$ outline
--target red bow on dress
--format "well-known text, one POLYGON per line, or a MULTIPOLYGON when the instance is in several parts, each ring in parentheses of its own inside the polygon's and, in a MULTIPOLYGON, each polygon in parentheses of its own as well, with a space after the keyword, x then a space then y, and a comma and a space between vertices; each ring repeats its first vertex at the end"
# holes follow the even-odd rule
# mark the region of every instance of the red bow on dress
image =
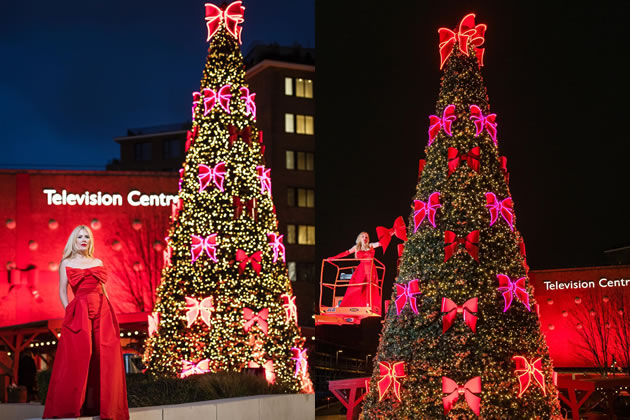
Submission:
POLYGON ((195 298, 189 297, 185 297, 187 310, 186 315, 188 328, 193 324, 200 314, 202 319, 208 327, 211 327, 211 319, 210 321, 211 314, 215 309, 213 305, 213 299, 211 296, 199 301, 195 298))
POLYGON ((526 287, 526 277, 522 277, 513 282, 507 275, 499 274, 497 276, 499 283, 498 291, 503 295, 505 304, 503 312, 506 312, 510 307, 514 296, 516 296, 526 307, 530 312, 529 297, 526 287))
POLYGON ((251 145, 252 141, 251 136, 251 127, 247 126, 239 131, 234 125, 229 124, 228 127, 228 131, 229 135, 228 140, 231 148, 235 141, 240 137, 246 144, 251 145))
POLYGON ((274 253, 273 258, 273 262, 277 262, 279 257, 279 253, 282 252, 282 260, 285 261, 285 247, 283 243, 283 235, 279 235, 275 233, 269 233, 267 234, 269 241, 269 245, 271 246, 274 253))
POLYGON ((295 301, 296 297, 291 295, 287 293, 281 294, 281 298, 283 301, 283 306, 285 310, 286 318, 287 322, 290 322, 292 319, 297 325, 297 309, 295 301))
POLYGON ((473 314, 473 312, 477 313, 478 307, 478 298, 472 298, 467 301, 461 306, 456 305, 453 301, 443 296, 441 308, 441 312, 444 313, 443 320, 443 333, 445 333, 452 325, 458 313, 462 314, 464 321, 470 328, 474 332, 476 332, 477 315, 473 314))
POLYGON ((209 359, 204 359, 196 363, 185 360, 182 360, 182 371, 179 378, 183 378, 191 375, 198 374, 203 374, 209 372, 209 359))
POLYGON ((240 218, 243 213, 243 209, 246 209, 246 214, 250 216, 250 218, 256 220, 256 200, 255 198, 248 200, 241 200, 241 198, 237 196, 233 196, 234 220, 240 218))
POLYGON ((418 175, 418 179, 419 181, 422 175, 423 170, 426 164, 426 163, 425 159, 421 159, 419 160, 418 175))
POLYGON ((445 252, 444 263, 453 256, 459 244, 464 244, 465 248, 475 261, 479 262, 478 256, 479 246, 479 240, 480 230, 475 230, 468 234, 465 238, 459 238, 453 231, 445 231, 445 247, 444 245, 445 252))
POLYGON ((480 66, 483 66, 483 59, 484 49, 479 48, 485 41, 484 37, 487 26, 484 24, 475 25, 475 13, 470 13, 462 19, 456 31, 446 28, 439 28, 438 31, 440 38, 439 48, 441 61, 440 66, 440 70, 453 51, 453 47, 457 43, 461 52, 467 56, 469 55, 468 50, 468 44, 469 40, 475 50, 480 66))
POLYGON ((513 206, 513 201, 511 197, 508 197, 503 200, 499 200, 493 192, 489 192, 485 194, 487 200, 487 204, 486 206, 489 210, 491 218, 490 225, 491 226, 496 222, 500 213, 507 223, 513 232, 513 221, 514 217, 513 206))
POLYGON ((435 214, 437 210, 441 205, 439 202, 440 192, 434 192, 430 194, 430 195, 426 203, 420 200, 414 200, 414 213, 413 217, 414 223, 414 234, 426 216, 428 220, 434 228, 436 227, 435 220, 435 214))
POLYGON ((257 324, 263 333, 267 334, 268 328, 268 324, 267 320, 269 312, 268 308, 263 309, 257 313, 249 308, 243 308, 243 316, 245 321, 244 326, 245 331, 249 332, 253 325, 257 324))
POLYGON ((193 264, 202 254, 204 250, 209 258, 215 262, 217 262, 216 251, 217 244, 216 239, 217 235, 216 233, 207 236, 206 238, 196 235, 191 235, 192 242, 191 247, 192 262, 193 264))
POLYGON ((451 125, 457 118, 455 114, 455 105, 451 104, 446 107, 443 112, 442 118, 435 115, 430 115, 430 125, 428 130, 429 138, 428 146, 430 146, 437 136, 441 128, 443 128, 445 133, 452 137, 451 125))
POLYGON ((200 187, 199 192, 203 192, 212 181, 218 189, 222 192, 224 191, 223 185, 226 173, 225 162, 221 162, 217 164, 212 168, 204 164, 199 164, 198 169, 198 178, 200 182, 200 187))
POLYGON ((419 279, 415 279, 406 284, 396 284, 396 289, 397 297, 395 301, 397 315, 401 315, 400 314, 402 310, 408 302, 410 307, 415 314, 418 314, 416 296, 422 293, 419 289, 419 279))
POLYGON ((383 252, 385 252, 390 242, 393 235, 404 241, 407 241, 406 227, 402 216, 398 216, 400 217, 396 218, 392 229, 381 226, 376 227, 377 236, 379 240, 379 242, 383 248, 383 252))
POLYGON ((448 176, 450 176, 457 168, 460 164, 460 161, 466 161, 469 167, 475 171, 479 173, 480 163, 480 147, 472 147, 468 153, 461 153, 455 148, 449 147, 447 152, 448 166, 448 176))
POLYGON ((479 416, 480 412, 480 405, 481 399, 477 394, 481 394, 481 377, 478 376, 471 379, 462 387, 458 386, 456 382, 449 378, 442 376, 442 392, 446 394, 443 398, 444 413, 446 416, 458 400, 460 395, 464 394, 466 402, 476 415, 479 416))
POLYGON ((239 263, 239 274, 242 275, 247 265, 247 264, 251 263, 251 266, 258 276, 261 270, 262 251, 257 251, 250 256, 248 256, 246 252, 238 248, 236 255, 236 259, 239 263))
POLYGON ((243 14, 245 9, 242 5, 242 1, 236 1, 229 4, 224 10, 216 5, 209 3, 205 3, 205 19, 207 22, 208 35, 207 40, 208 41, 212 38, 219 28, 221 21, 224 21, 226 28, 230 34, 234 37, 241 43, 241 34, 242 28, 238 25, 244 21, 243 14))
POLYGON ((484 127, 488 133, 496 146, 498 141, 496 139, 497 131, 496 114, 491 114, 484 116, 480 108, 476 105, 471 105, 470 108, 471 115, 470 119, 474 122, 476 129, 475 137, 479 136, 479 134, 483 131, 484 127))
POLYGON ((267 169, 266 170, 264 166, 257 166, 256 168, 257 172, 257 176, 259 177, 261 185, 261 194, 264 194, 266 190, 267 191, 268 191, 271 196, 271 184, 270 173, 271 169, 267 169))
POLYGON ((251 114, 256 121, 256 108, 255 99, 256 93, 250 93, 249 88, 245 87, 241 87, 240 90, 243 95, 240 99, 245 100, 246 110, 246 114, 251 114))
POLYGON ((159 321, 160 317, 158 312, 152 312, 152 314, 148 316, 148 333, 149 337, 153 335, 157 330, 159 326, 159 321))
POLYGON ((532 375, 534 377, 535 381, 541 389, 544 395, 546 394, 545 381, 542 371, 542 365, 541 358, 537 359, 530 364, 524 356, 514 356, 513 359, 516 364, 516 368, 515 372, 518 377, 520 388, 519 393, 516 397, 521 397, 523 393, 527 390, 531 382, 532 375))
POLYGON ((202 91, 204 98, 203 97, 204 107, 204 117, 213 109, 215 104, 218 98, 220 106, 228 113, 230 113, 229 105, 231 97, 230 85, 224 85, 216 92, 213 90, 205 87, 202 91))
POLYGON ((195 121, 195 111, 201 100, 201 93, 199 92, 193 92, 192 94, 193 98, 192 107, 192 121, 195 121))
POLYGON ((504 156, 499 156, 498 159, 499 159, 500 167, 503 173, 505 178, 506 184, 509 184, 509 173, 507 169, 507 158, 504 156))
POLYGON ((199 127, 195 126, 192 131, 190 130, 187 131, 187 138, 185 144, 185 151, 187 152, 190 148, 193 145, 198 133, 199 127))
POLYGON ((378 381, 379 395, 379 401, 381 401, 387 393, 391 386, 395 395, 399 402, 400 400, 400 384, 399 379, 406 377, 404 370, 405 362, 379 362, 379 371, 382 378, 378 381))

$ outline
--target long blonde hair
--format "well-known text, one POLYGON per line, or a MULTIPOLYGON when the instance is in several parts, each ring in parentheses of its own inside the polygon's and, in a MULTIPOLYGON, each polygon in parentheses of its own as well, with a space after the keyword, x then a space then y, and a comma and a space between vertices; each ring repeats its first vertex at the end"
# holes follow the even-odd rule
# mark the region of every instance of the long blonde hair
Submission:
POLYGON ((360 232, 356 240, 356 251, 369 251, 371 247, 369 243, 368 244, 364 244, 362 240, 362 235, 364 234, 368 236, 369 239, 369 234, 366 232, 360 232))
POLYGON ((80 252, 76 247, 76 239, 82 229, 87 232, 90 239, 87 254, 88 257, 92 257, 94 253, 94 239, 93 234, 91 230, 88 226, 84 225, 79 225, 74 228, 68 239, 63 252, 62 261, 66 259, 71 258, 80 252))

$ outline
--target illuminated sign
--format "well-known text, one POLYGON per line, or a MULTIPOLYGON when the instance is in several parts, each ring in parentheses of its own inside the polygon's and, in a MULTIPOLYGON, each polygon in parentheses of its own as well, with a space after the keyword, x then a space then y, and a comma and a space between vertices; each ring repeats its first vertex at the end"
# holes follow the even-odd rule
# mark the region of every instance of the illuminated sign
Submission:
MULTIPOLYGON (((60 192, 54 189, 43 189, 43 193, 47 196, 47 205, 64 206, 123 206, 123 195, 115 193, 112 194, 99 191, 93 193, 86 191, 80 194, 70 193, 64 189, 60 192)), ((141 206, 145 207, 149 206, 168 207, 173 203, 177 203, 178 199, 177 195, 166 194, 162 193, 158 194, 145 194, 138 190, 131 190, 126 197, 126 202, 133 207, 141 206)))
MULTIPOLYGON (((596 287, 596 281, 581 281, 559 282, 544 281, 546 291, 547 290, 581 289, 594 288, 596 287)), ((610 287, 625 287, 630 286, 630 279, 625 279, 609 280, 603 276, 597 283, 598 286, 603 288, 610 287)))

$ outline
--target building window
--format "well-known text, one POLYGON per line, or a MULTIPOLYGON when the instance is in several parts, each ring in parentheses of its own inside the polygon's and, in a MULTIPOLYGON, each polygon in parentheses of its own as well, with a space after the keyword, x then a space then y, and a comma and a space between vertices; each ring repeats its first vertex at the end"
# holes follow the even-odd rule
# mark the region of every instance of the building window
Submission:
POLYGON ((182 153, 181 141, 178 139, 171 139, 163 141, 163 153, 164 159, 173 159, 181 157, 182 153))
POLYGON ((135 161, 147 161, 151 160, 152 142, 139 142, 135 144, 135 161))
POLYGON ((296 115, 296 133, 300 134, 313 135, 314 133, 314 120, 313 116, 303 115, 296 115))
POLYGON ((295 91, 297 97, 309 98, 313 98, 313 84, 312 80, 308 79, 296 78, 296 82, 295 91))
POLYGON ((296 189, 292 187, 289 187, 287 190, 287 205, 290 207, 295 207, 296 205, 296 189))
POLYGON ((296 273, 297 281, 316 282, 319 280, 318 277, 317 268, 314 263, 297 263, 297 271, 296 273))
POLYGON ((285 132, 289 133, 293 133, 295 132, 294 121, 294 114, 289 113, 285 113, 285 132))
POLYGON ((285 158, 286 165, 286 169, 294 170, 295 169, 299 170, 312 171, 314 170, 314 153, 310 152, 298 152, 290 150, 285 151, 286 159, 285 158))
POLYGON ((315 245, 315 226, 311 225, 298 225, 298 244, 303 245, 315 245))
POLYGON ((296 242, 296 225, 291 224, 287 224, 287 235, 286 240, 288 244, 295 244, 296 242))
POLYGON ((290 96, 294 95, 293 94, 293 78, 289 77, 285 77, 285 95, 290 96))
POLYGON ((297 188, 297 207, 315 208, 315 192, 313 189, 297 188))
POLYGON ((296 262, 289 261, 291 262, 287 262, 287 265, 288 273, 290 281, 294 281, 293 282, 297 280, 296 266, 296 262))
POLYGON ((286 161, 286 169, 293 170, 295 169, 295 152, 291 150, 287 150, 285 154, 286 156, 285 163, 286 161))

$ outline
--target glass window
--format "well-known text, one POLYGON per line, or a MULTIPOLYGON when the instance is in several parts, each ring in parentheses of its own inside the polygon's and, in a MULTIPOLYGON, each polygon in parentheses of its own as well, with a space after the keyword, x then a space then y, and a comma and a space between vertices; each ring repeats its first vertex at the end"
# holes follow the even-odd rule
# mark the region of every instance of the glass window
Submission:
POLYGON ((313 98, 313 84, 311 79, 295 78, 295 95, 298 97, 309 98, 313 98))
POLYGON ((304 116, 304 134, 311 135, 315 134, 314 133, 314 117, 312 116, 304 116))
POLYGON ((287 190, 287 205, 290 207, 295 207, 296 203, 295 195, 295 188, 289 187, 287 190))
POLYGON ((295 244, 296 242, 296 226, 292 224, 288 224, 287 227, 287 237, 286 239, 288 244, 295 244))
POLYGON ((296 262, 295 262, 289 261, 291 262, 287 262, 287 265, 288 273, 290 281, 296 281, 297 279, 296 266, 296 262))
POLYGON ((289 133, 293 133, 295 132, 294 123, 294 114, 289 113, 285 113, 285 132, 289 133))
POLYGON ((315 245, 315 227, 311 225, 298 225, 298 244, 305 245, 315 245))
POLYGON ((298 188, 297 191, 297 206, 299 207, 314 208, 314 190, 310 189, 298 188))
POLYGON ((182 151, 181 142, 179 139, 168 139, 163 142, 163 155, 164 159, 173 159, 178 158, 182 155, 182 151))
POLYGON ((307 79, 305 80, 304 89, 304 97, 307 98, 313 98, 313 81, 309 79, 307 79))
POLYGON ((302 152, 297 152, 297 169, 300 170, 306 170, 306 154, 308 153, 302 152))
POLYGON ((305 121, 305 116, 303 115, 296 115, 296 132, 299 134, 306 134, 305 121))
POLYGON ((293 94, 293 78, 289 77, 285 77, 285 95, 290 96, 294 95, 293 94))
POLYGON ((293 170, 295 169, 295 155, 294 151, 288 150, 287 150, 285 155, 286 169, 293 170))
POLYGON ((306 207, 310 208, 314 208, 315 206, 315 192, 313 189, 309 189, 307 190, 306 203, 306 207))
POLYGON ((314 171, 314 154, 312 153, 306 153, 306 169, 304 170, 313 171, 314 171))
POLYGON ((146 161, 151 160, 151 155, 152 143, 148 142, 139 142, 135 144, 135 159, 138 161, 146 161))

